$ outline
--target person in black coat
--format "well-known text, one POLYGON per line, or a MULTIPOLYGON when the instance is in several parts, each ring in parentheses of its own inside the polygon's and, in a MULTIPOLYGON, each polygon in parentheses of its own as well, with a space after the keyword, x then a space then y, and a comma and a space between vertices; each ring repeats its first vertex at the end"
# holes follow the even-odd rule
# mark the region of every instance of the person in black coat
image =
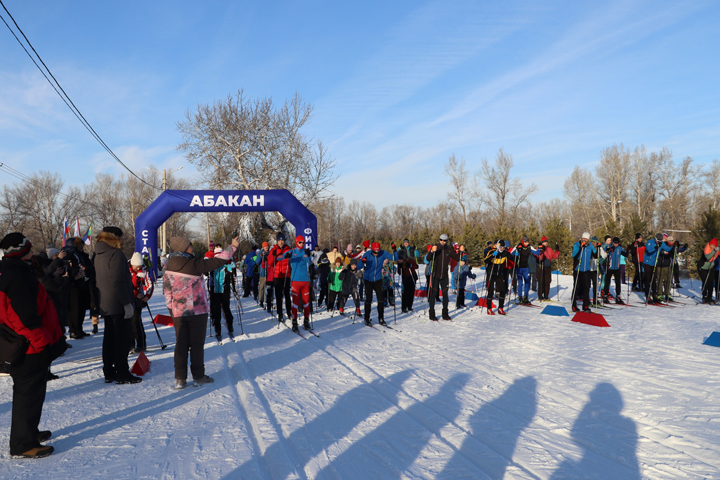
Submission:
MULTIPOLYGON (((451 258, 459 262, 460 256, 448 243, 449 237, 445 234, 441 234, 438 245, 434 245, 428 255, 431 271, 429 294, 429 319, 437 321, 435 313, 435 295, 442 290, 443 303, 442 316, 443 320, 451 320, 448 311, 448 270, 451 258)), ((460 251, 464 251, 464 246, 460 246, 460 251)))

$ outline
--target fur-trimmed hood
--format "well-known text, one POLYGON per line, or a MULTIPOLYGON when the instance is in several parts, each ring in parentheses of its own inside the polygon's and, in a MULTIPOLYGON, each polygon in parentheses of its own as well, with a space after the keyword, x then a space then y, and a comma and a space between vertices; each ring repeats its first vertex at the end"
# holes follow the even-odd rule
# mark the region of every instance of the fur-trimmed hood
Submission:
POLYGON ((122 240, 114 234, 104 231, 99 233, 96 239, 98 243, 102 242, 105 243, 112 248, 118 249, 122 249, 122 240))

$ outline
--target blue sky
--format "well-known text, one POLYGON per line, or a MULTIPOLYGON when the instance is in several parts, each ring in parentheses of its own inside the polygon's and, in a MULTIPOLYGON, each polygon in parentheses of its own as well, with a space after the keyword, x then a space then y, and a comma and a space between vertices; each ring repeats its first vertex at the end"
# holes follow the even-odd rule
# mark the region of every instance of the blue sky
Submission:
MULTIPOLYGON (((632 148, 643 143, 649 151, 669 146, 677 159, 690 155, 700 164, 719 158, 720 116, 718 33, 720 3, 709 1, 677 2, 319 2, 118 2, 2 0, 69 95, 108 145, 135 171, 154 163, 159 169, 183 166, 183 177, 197 174, 174 148, 181 140, 174 124, 199 103, 210 103, 242 88, 249 97, 272 96, 278 103, 298 92, 316 108, 306 133, 323 141, 337 160, 340 177, 334 191, 348 200, 370 201, 379 207, 398 202, 432 206, 449 191, 442 165, 451 152, 466 159, 471 170, 478 169, 481 158, 493 158, 500 147, 515 157, 515 174, 539 186, 538 201, 562 196, 562 183, 576 165, 593 166, 602 148, 621 142, 632 148)), ((108 156, 67 109, 2 24, 0 28, 0 160, 27 174, 40 169, 60 172, 69 184, 88 183, 97 172, 120 172, 119 166, 108 156)), ((14 179, 0 172, 0 182, 11 183, 14 179)))

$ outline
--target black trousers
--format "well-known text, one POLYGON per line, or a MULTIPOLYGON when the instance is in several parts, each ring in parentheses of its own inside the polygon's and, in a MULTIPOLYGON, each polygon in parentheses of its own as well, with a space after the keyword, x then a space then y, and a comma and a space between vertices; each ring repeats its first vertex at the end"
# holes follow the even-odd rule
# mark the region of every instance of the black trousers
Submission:
POLYGON ((702 284, 702 295, 703 303, 712 299, 714 286, 715 270, 708 270, 700 268, 699 271, 700 277, 702 284))
POLYGON ((434 277, 430 279, 429 301, 429 309, 434 315, 435 303, 441 290, 442 292, 442 311, 443 315, 448 315, 448 278, 439 278, 434 277))
POLYGON ((635 271, 632 284, 632 290, 638 288, 644 291, 645 290, 644 286, 644 282, 642 270, 643 264, 635 262, 633 264, 635 271))
POLYGON ((499 273, 495 273, 491 275, 488 285, 487 298, 487 303, 489 309, 494 294, 497 292, 498 296, 498 307, 503 309, 508 289, 508 275, 506 271, 502 271, 499 273))
POLYGON ((288 278, 278 278, 273 281, 274 286, 277 308, 278 319, 283 319, 282 304, 282 299, 285 298, 286 311, 288 318, 292 318, 291 286, 291 280, 288 278))
POLYGON ((608 270, 605 276, 605 282, 604 280, 603 290, 605 294, 609 294, 609 289, 612 276, 615 280, 615 294, 616 298, 620 297, 621 293, 621 281, 620 270, 619 269, 615 270, 608 270))
POLYGON ((140 300, 136 298, 134 308, 134 313, 131 321, 132 337, 129 342, 130 348, 134 347, 139 350, 146 350, 146 337, 142 321, 142 313, 143 309, 146 304, 140 300))
POLYGON ((461 287, 458 291, 456 299, 456 308, 464 307, 466 305, 464 304, 465 298, 465 289, 461 287))
POLYGON ((680 284, 679 271, 679 265, 676 261, 673 265, 673 276, 674 282, 677 286, 678 285, 680 284))
POLYGON ((549 299, 552 277, 552 267, 546 267, 538 266, 537 270, 538 278, 538 299, 549 299))
POLYGON ((10 439, 10 455, 18 455, 41 445, 38 441, 39 425, 46 393, 47 378, 49 363, 49 356, 47 350, 39 353, 26 355, 21 365, 8 367, 8 372, 13 380, 13 392, 10 439))
POLYGON ((339 308, 345 308, 345 304, 346 305, 349 298, 352 297, 355 305, 355 309, 359 309, 360 305, 360 303, 359 296, 357 291, 353 291, 350 295, 339 295, 338 304, 339 308))
POLYGON ((412 275, 402 276, 402 282, 403 288, 402 295, 401 308, 405 310, 413 309, 412 308, 414 302, 415 288, 415 282, 412 275))
POLYGON ((647 265, 643 265, 644 273, 644 292, 647 300, 652 292, 652 294, 655 298, 657 295, 658 279, 658 272, 656 272, 656 267, 651 266, 647 265))
POLYGON ((188 353, 190 357, 191 368, 190 366, 191 373, 194 379, 202 378, 205 374, 204 361, 204 348, 207 320, 209 315, 205 314, 196 315, 173 318, 176 334, 176 344, 174 354, 174 360, 175 378, 178 379, 186 380, 188 372, 188 353))
MULTIPOLYGON (((365 302, 364 319, 369 322, 372 305, 373 291, 376 293, 377 299, 377 304, 378 318, 384 320, 384 302, 383 283, 382 279, 373 282, 368 280, 364 280, 366 297, 365 302)), ((446 283, 446 289, 447 287, 447 281, 446 283)))
POLYGON ((259 299, 258 298, 259 286, 259 274, 255 274, 251 276, 244 276, 244 292, 243 297, 248 297, 252 293, 255 300, 259 299))
POLYGON ((69 289, 68 318, 68 325, 70 334, 81 334, 83 322, 90 303, 89 282, 79 281, 70 285, 69 289))
POLYGON ((319 292, 318 299, 317 303, 318 307, 322 305, 323 301, 327 301, 327 299, 329 291, 329 286, 327 282, 319 282, 319 292))
POLYGON ((227 325, 228 332, 232 334, 234 330, 233 325, 233 317, 230 303, 231 291, 232 286, 227 286, 222 293, 212 292, 210 294, 210 306, 212 323, 215 330, 216 335, 221 335, 221 328, 222 314, 224 313, 227 325))
POLYGON ((117 379, 130 376, 128 361, 128 357, 131 331, 131 319, 124 319, 122 314, 118 315, 104 316, 105 328, 102 347, 103 369, 105 378, 112 378, 117 379))
POLYGON ((589 308, 590 302, 590 297, 589 293, 590 289, 590 285, 593 277, 597 275, 597 272, 593 271, 589 271, 579 272, 575 269, 573 273, 574 281, 574 293, 571 304, 575 306, 578 299, 582 298, 583 304, 583 308, 589 308))
POLYGON ((326 302, 327 306, 327 310, 333 310, 337 308, 342 308, 341 301, 342 295, 338 292, 330 289, 328 293, 327 301, 326 302))

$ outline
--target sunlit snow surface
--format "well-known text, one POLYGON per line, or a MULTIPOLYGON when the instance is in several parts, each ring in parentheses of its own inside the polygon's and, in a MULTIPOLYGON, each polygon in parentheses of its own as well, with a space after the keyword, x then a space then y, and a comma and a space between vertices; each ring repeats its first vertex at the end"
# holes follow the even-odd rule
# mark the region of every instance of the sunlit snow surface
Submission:
MULTIPOLYGON (((571 322, 571 317, 542 316, 540 308, 510 306, 507 316, 489 316, 478 309, 455 311, 451 295, 452 322, 432 322, 421 316, 401 315, 386 309, 386 318, 396 330, 384 332, 323 311, 314 315, 315 330, 322 337, 303 340, 265 315, 251 298, 243 298, 245 338, 219 346, 208 337, 205 350, 206 372, 217 380, 211 385, 174 391, 173 359, 174 331, 170 326, 158 329, 168 349, 162 352, 146 312, 145 323, 152 369, 138 385, 104 384, 100 360, 102 333, 79 341, 52 368, 62 378, 50 382, 40 429, 52 429, 55 453, 44 460, 13 460, 8 451, 12 383, 10 377, 0 377, 0 478, 149 479, 433 479, 536 478, 547 479, 720 478, 720 349, 702 345, 704 338, 720 328, 720 307, 698 306, 688 298, 677 298, 688 305, 602 310, 611 328, 598 328, 571 322)), ((569 307, 571 277, 561 277, 560 302, 569 307)), ((154 314, 168 312, 157 294, 149 304, 154 314)), ((698 282, 680 293, 697 294, 698 282)), ((416 298, 415 311, 422 313, 425 303, 416 298)), ((632 294, 631 302, 642 305, 639 296, 632 294)))

